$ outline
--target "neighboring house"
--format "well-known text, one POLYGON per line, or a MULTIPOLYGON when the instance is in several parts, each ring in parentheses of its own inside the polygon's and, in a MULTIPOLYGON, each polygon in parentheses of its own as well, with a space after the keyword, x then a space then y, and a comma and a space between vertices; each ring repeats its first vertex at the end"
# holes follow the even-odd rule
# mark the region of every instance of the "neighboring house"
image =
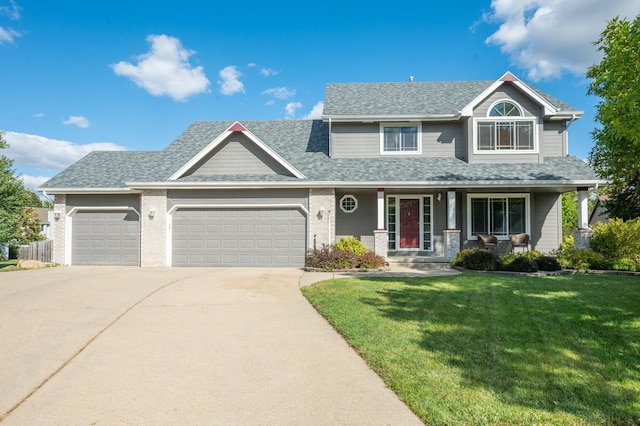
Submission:
MULTIPOLYGON (((64 264, 122 264, 152 266, 303 266, 306 250, 335 242, 341 236, 353 235, 381 255, 410 254, 449 259, 462 248, 477 246, 476 233, 496 234, 505 250, 510 233, 528 233, 532 248, 546 253, 559 247, 562 238, 561 193, 577 190, 584 201, 589 189, 602 182, 585 162, 568 155, 568 126, 583 113, 508 74, 495 81, 328 84, 322 120, 195 122, 162 152, 93 152, 44 184, 39 190, 55 195, 55 226, 54 261, 64 264)), ((580 206, 580 223, 587 225, 588 211, 580 206)))
POLYGON ((38 220, 40 224, 41 228, 41 234, 45 236, 47 240, 53 240, 53 229, 51 226, 54 220, 53 217, 53 211, 49 209, 45 208, 34 208, 34 210, 38 215, 38 220))

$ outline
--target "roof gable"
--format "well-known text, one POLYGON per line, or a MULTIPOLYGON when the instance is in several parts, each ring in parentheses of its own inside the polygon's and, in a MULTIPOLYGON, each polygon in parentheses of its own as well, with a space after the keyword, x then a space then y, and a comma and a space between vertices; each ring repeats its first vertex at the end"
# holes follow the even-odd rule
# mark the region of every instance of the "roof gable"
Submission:
POLYGON ((554 115, 559 109, 552 104, 537 92, 533 90, 527 85, 522 82, 510 72, 506 72, 502 77, 497 80, 465 106, 461 110, 461 116, 472 116, 474 108, 504 84, 508 83, 512 84, 541 106, 543 109, 545 116, 554 115))
POLYGON ((256 170, 260 170, 258 174, 285 174, 301 179, 306 178, 303 174, 283 158, 275 151, 252 133, 244 126, 236 121, 224 131, 218 135, 215 139, 179 168, 174 174, 170 176, 168 180, 175 180, 193 175, 215 174, 227 174, 224 170, 215 171, 216 160, 225 160, 222 158, 213 160, 217 156, 224 157, 236 155, 245 155, 245 159, 256 167, 249 170, 235 170, 233 174, 255 174, 256 170))

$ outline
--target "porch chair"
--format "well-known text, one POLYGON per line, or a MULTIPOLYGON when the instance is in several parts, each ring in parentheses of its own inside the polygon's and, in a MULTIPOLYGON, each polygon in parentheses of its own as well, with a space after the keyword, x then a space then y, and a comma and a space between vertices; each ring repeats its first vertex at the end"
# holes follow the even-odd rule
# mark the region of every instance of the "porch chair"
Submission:
POLYGON ((523 252, 525 251, 529 251, 529 246, 530 236, 525 233, 519 233, 517 234, 510 234, 509 236, 511 244, 511 252, 513 253, 516 247, 520 247, 523 248, 523 252))
POLYGON ((478 240, 478 244, 479 248, 484 249, 488 249, 493 252, 497 249, 498 245, 498 240, 496 236, 492 235, 477 233, 476 235, 478 240))

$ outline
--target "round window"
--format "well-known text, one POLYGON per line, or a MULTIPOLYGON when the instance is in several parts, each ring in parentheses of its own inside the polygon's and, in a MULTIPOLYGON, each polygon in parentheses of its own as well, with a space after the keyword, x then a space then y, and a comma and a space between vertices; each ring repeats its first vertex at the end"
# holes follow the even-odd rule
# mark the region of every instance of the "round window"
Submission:
POLYGON ((340 200, 340 207, 343 212, 347 213, 351 213, 356 210, 358 206, 358 202, 356 198, 352 195, 344 195, 340 200))

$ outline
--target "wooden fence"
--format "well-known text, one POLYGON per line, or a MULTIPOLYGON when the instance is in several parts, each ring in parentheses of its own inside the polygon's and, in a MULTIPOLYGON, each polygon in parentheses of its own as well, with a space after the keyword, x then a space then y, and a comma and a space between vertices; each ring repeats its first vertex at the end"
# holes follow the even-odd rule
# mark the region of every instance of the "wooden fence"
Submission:
POLYGON ((29 245, 19 246, 18 253, 18 259, 23 260, 38 260, 44 262, 51 262, 52 258, 53 240, 48 240, 46 241, 41 241, 30 243, 29 245))

